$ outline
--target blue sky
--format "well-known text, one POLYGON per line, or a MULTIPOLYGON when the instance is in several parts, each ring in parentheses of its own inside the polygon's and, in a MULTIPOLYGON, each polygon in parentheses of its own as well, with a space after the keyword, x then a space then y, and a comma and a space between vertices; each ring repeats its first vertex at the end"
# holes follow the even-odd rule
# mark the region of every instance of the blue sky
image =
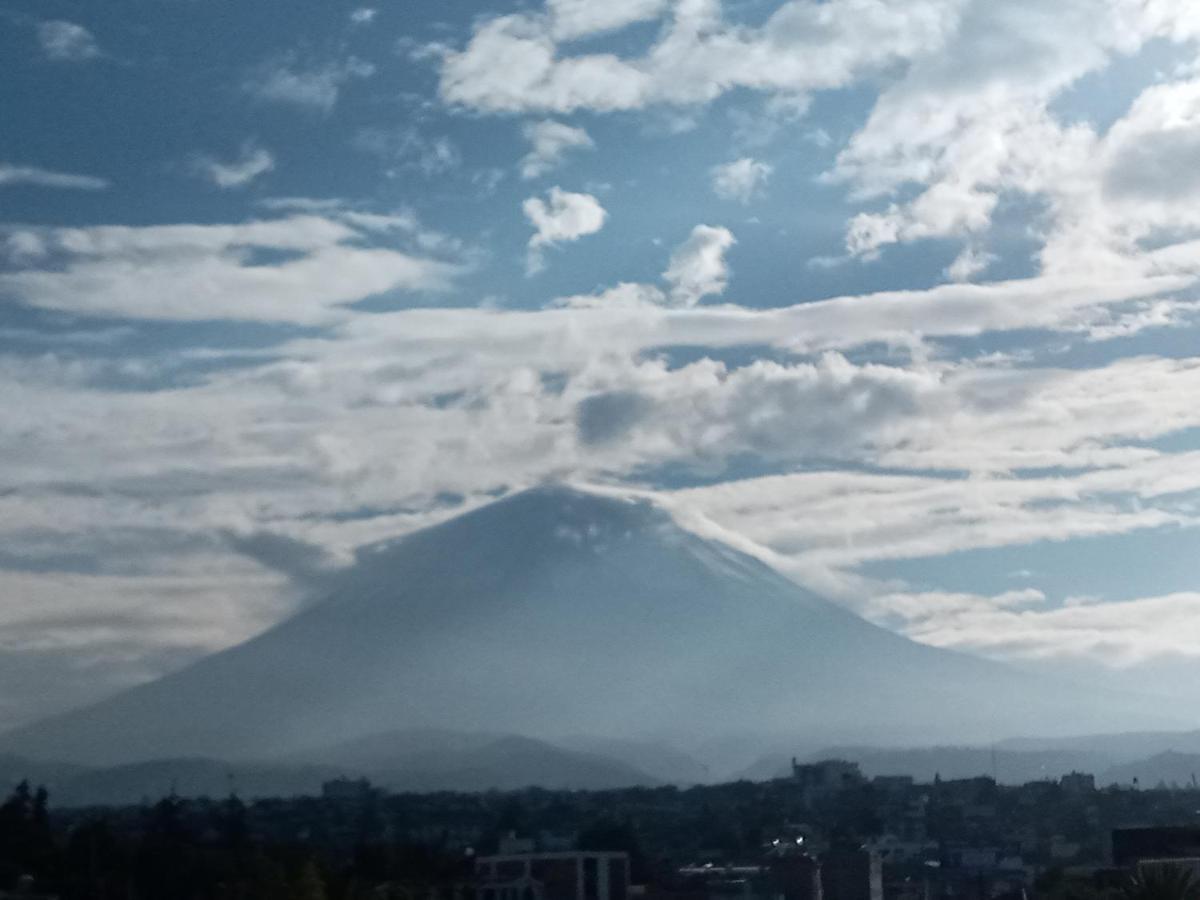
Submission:
POLYGON ((344 564, 356 545, 407 531, 547 477, 652 491, 695 527, 722 532, 816 591, 921 641, 1150 689, 1173 689, 1200 653, 1200 588, 1195 554, 1200 480, 1200 358, 1196 279, 1200 269, 1200 15, 1185 0, 824 0, 549 0, 521 3, 0 3, 0 455, 0 725, 84 701, 247 637, 293 610, 315 566, 344 564))

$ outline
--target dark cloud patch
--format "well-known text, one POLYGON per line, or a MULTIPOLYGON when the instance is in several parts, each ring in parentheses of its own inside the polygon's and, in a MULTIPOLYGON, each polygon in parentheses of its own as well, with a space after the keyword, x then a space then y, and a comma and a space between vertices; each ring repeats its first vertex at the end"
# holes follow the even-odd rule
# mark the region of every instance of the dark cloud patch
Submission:
POLYGON ((576 411, 577 432, 581 443, 591 446, 606 444, 624 436, 648 414, 652 407, 651 401, 641 394, 631 391, 616 391, 593 395, 578 403, 576 411))
POLYGON ((1175 202, 1182 196, 1193 196, 1200 191, 1200 171, 1195 164, 1200 158, 1200 129, 1175 129, 1159 131, 1152 138, 1129 143, 1117 155, 1105 178, 1104 189, 1111 197, 1123 199, 1144 199, 1168 202, 1175 202))
POLYGON ((262 530, 244 534, 230 531, 223 532, 226 543, 232 550, 270 569, 284 574, 300 587, 314 593, 326 585, 331 575, 336 569, 333 559, 324 548, 296 538, 267 531, 262 530))

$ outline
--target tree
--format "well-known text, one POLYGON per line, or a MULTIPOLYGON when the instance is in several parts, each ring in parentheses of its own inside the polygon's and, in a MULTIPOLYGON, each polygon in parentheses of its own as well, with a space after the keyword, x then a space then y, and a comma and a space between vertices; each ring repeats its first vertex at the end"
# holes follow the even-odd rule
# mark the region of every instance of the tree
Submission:
POLYGON ((315 863, 310 859, 303 865, 298 876, 295 880, 292 895, 297 900, 326 900, 327 895, 324 881, 315 863))
POLYGON ((1194 878, 1192 871, 1179 865, 1166 863, 1140 865, 1125 889, 1124 896, 1130 900, 1200 900, 1200 886, 1194 878))

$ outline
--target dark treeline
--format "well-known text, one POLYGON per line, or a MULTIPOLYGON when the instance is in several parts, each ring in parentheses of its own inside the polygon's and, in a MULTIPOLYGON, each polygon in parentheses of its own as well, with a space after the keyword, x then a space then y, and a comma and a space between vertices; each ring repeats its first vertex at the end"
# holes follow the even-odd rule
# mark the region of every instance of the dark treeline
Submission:
POLYGON ((380 885, 450 884, 470 879, 469 857, 427 844, 370 840, 371 822, 363 821, 346 848, 311 839, 303 828, 294 839, 282 840, 252 833, 247 805, 235 797, 216 803, 168 797, 150 805, 134 809, 88 811, 52 822, 46 791, 22 783, 0 808, 0 891, 23 891, 81 900, 225 900, 315 900, 390 896, 380 885))

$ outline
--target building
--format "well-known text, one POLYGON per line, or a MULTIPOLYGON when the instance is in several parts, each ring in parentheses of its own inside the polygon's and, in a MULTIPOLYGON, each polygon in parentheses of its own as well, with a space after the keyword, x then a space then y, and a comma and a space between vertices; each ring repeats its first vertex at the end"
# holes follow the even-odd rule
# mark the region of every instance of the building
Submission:
POLYGON ((883 900, 882 862, 878 853, 865 849, 837 849, 825 854, 821 860, 820 872, 823 900, 883 900))
POLYGON ((566 851, 567 852, 517 853, 479 857, 475 863, 477 900, 628 900, 630 893, 629 855, 623 852, 566 851))
POLYGON ((683 867, 676 871, 678 889, 675 893, 676 900, 687 898, 702 898, 706 900, 776 900, 775 895, 769 891, 765 867, 757 865, 718 865, 708 864, 683 867))
POLYGON ((6 891, 0 890, 0 900, 58 900, 58 895, 41 893, 36 889, 34 877, 26 874, 19 877, 13 891, 6 891))
POLYGON ((1095 777, 1091 774, 1075 772, 1074 771, 1060 778, 1060 785, 1064 792, 1071 795, 1077 795, 1095 792, 1095 777))
POLYGON ((809 855, 797 852, 785 855, 777 855, 770 859, 767 868, 767 882, 771 896, 783 900, 823 900, 820 864, 809 855))
POLYGON ((1138 872, 1144 875, 1148 870, 1163 869, 1174 869, 1186 871, 1191 877, 1194 884, 1200 877, 1200 858, 1173 858, 1169 859, 1147 859, 1139 861, 1137 868, 1138 872))
POLYGON ((1112 851, 1114 865, 1121 867, 1131 867, 1147 860, 1163 860, 1190 859, 1200 857, 1200 827, 1192 826, 1156 827, 1116 829, 1112 833, 1112 851))
POLYGON ((792 763, 793 780, 799 785, 807 802, 835 795, 841 791, 861 786, 867 782, 858 764, 851 761, 832 759, 805 764, 799 764, 794 757, 792 763))

